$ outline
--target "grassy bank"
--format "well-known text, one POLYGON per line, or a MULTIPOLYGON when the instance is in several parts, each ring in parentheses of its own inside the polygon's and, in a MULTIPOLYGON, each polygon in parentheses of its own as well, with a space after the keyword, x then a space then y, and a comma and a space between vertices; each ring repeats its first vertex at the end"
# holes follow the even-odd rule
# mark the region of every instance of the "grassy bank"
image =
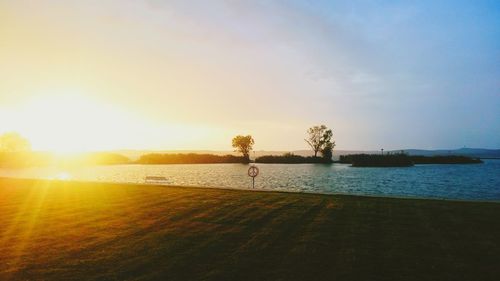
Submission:
POLYGON ((500 273, 498 262, 500 255, 500 203, 448 201, 262 192, 191 188, 0 179, 0 279, 87 280, 133 279, 142 280, 161 278, 167 280, 433 280, 497 280, 500 273))

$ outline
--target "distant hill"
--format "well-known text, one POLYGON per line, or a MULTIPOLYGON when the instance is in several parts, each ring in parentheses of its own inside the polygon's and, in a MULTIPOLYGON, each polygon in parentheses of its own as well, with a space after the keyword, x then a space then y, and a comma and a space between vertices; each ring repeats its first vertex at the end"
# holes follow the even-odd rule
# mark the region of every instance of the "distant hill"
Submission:
MULTIPOLYGON (((429 150, 413 149, 409 149, 403 150, 407 153, 411 155, 433 156, 436 155, 457 155, 473 157, 482 158, 500 158, 500 149, 493 149, 471 148, 459 148, 461 149, 443 150, 445 149, 437 150, 429 150)), ((399 151, 401 150, 396 150, 399 151)))

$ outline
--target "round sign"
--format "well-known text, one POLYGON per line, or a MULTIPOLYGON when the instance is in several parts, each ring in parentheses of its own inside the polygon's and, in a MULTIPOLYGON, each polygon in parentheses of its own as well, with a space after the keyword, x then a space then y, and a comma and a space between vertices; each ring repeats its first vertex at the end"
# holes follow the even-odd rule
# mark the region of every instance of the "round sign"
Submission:
POLYGON ((258 167, 254 166, 251 166, 248 170, 248 176, 253 177, 253 178, 257 176, 259 174, 259 170, 258 167))

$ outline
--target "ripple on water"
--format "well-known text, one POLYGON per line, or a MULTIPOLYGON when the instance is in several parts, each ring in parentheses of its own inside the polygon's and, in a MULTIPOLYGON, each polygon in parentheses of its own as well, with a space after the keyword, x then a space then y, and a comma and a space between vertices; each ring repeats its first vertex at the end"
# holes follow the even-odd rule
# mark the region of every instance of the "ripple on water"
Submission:
MULTIPOLYGON (((304 192, 350 194, 367 195, 380 195, 482 200, 500 200, 500 160, 486 160, 484 164, 468 165, 420 165, 404 168, 354 168, 341 164, 326 165, 314 164, 258 164, 261 172, 256 179, 256 188, 272 190, 280 190, 304 192)), ((53 167, 22 169, 0 169, 0 176, 31 178, 60 178, 63 174, 65 179, 127 183, 144 183, 145 176, 160 176, 168 178, 168 184, 179 185, 236 188, 251 188, 252 184, 251 179, 247 175, 248 165, 236 164, 184 164, 180 165, 125 165, 99 166, 61 170, 53 167)))

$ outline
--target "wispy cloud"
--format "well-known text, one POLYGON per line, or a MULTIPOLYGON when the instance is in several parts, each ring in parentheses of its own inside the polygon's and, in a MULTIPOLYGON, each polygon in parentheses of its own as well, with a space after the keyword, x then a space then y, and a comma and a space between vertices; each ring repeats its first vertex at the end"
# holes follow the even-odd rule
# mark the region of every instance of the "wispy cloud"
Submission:
MULTIPOLYGON (((213 126, 233 133, 247 127, 264 148, 301 149, 304 127, 317 123, 324 123, 333 127, 339 148, 376 148, 476 146, 500 147, 500 50, 500 5, 492 1, 289 1, 148 1, 101 1, 69 2, 46 1, 29 7, 21 1, 3 3, 7 15, 4 26, 22 25, 27 39, 21 44, 20 38, 8 37, 4 46, 11 42, 13 47, 36 45, 40 50, 4 49, 3 56, 10 58, 12 66, 29 57, 25 68, 14 71, 0 70, 9 79, 19 79, 20 75, 33 78, 44 69, 48 80, 63 72, 72 79, 100 90, 100 95, 121 105, 144 112, 157 120, 213 126), (54 61, 38 61, 52 53, 54 61), (166 104, 175 110, 164 111, 166 104)), ((15 88, 14 84, 0 88, 4 94, 15 88)))

